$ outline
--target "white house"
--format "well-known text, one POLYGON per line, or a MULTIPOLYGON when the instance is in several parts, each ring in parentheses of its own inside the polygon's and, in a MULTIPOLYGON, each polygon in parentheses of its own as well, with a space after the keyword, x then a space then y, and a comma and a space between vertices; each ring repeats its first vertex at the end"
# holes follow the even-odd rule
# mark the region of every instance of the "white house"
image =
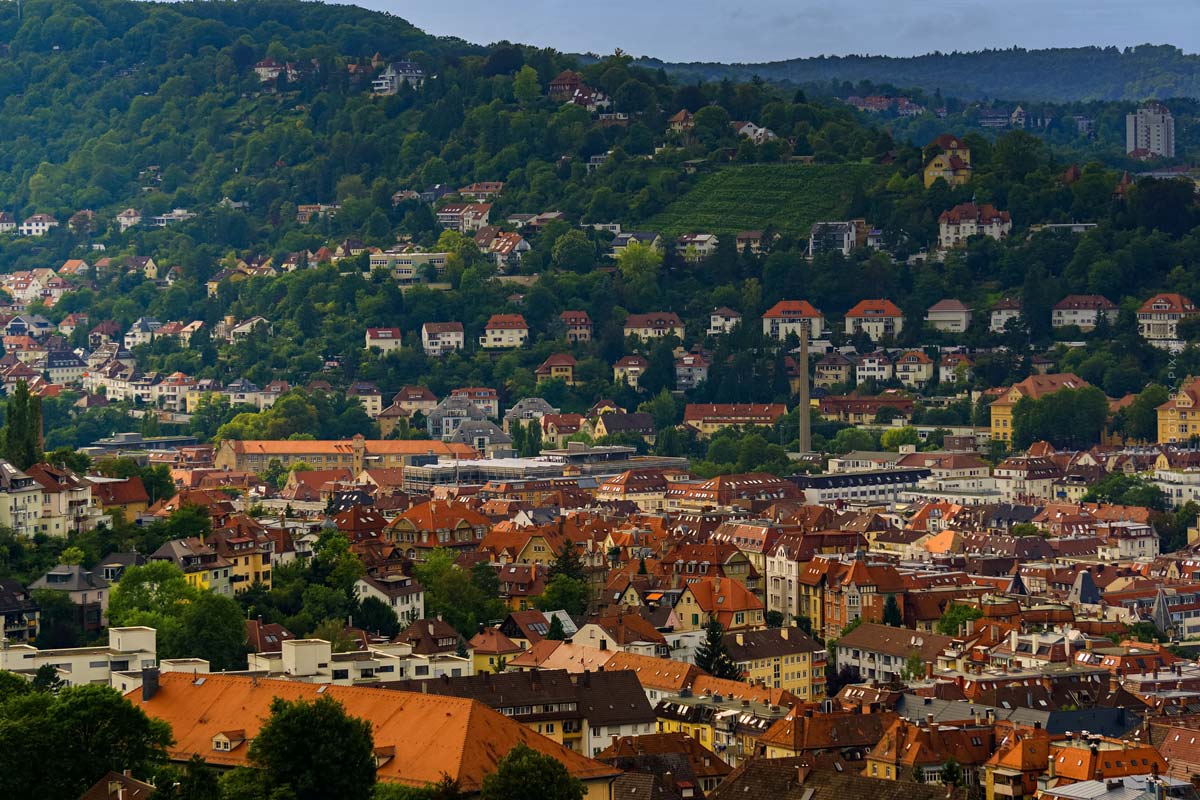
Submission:
POLYGON ((436 358, 455 350, 463 350, 465 343, 464 330, 461 322, 443 322, 441 323, 425 323, 422 327, 422 347, 427 356, 436 358))
POLYGON ((936 330, 949 333, 963 333, 969 328, 972 318, 971 309, 957 299, 944 299, 935 304, 928 309, 925 319, 927 324, 936 330))

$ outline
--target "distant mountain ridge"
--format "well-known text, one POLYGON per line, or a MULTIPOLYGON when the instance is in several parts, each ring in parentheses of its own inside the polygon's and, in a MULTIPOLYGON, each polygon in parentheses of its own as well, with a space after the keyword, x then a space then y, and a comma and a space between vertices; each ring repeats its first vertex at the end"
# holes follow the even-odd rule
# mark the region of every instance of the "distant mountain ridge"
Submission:
POLYGON ((1200 55, 1188 54, 1171 45, 1141 45, 1133 48, 1093 47, 1028 50, 1019 48, 970 52, 935 53, 914 57, 863 56, 815 57, 753 64, 671 63, 649 58, 637 62, 644 67, 660 68, 677 77, 710 80, 746 80, 756 75, 768 81, 806 84, 865 80, 905 88, 914 87, 964 99, 998 99, 1063 102, 1099 100, 1136 101, 1152 98, 1200 97, 1200 55))

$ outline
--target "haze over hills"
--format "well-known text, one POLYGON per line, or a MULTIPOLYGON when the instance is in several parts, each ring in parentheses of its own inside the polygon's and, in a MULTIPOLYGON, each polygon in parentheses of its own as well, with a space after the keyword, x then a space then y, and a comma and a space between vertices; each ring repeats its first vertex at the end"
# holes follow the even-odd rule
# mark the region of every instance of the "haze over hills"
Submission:
POLYGON ((637 62, 644 67, 661 68, 680 79, 744 81, 757 76, 769 81, 802 84, 867 81, 904 88, 914 87, 964 99, 1001 98, 1011 100, 1053 101, 1120 100, 1200 96, 1200 55, 1186 53, 1171 45, 1142 45, 1135 48, 1095 47, 1028 50, 1019 48, 973 52, 934 53, 910 58, 873 56, 816 57, 761 63, 727 64, 698 62, 674 64, 650 58, 637 62))

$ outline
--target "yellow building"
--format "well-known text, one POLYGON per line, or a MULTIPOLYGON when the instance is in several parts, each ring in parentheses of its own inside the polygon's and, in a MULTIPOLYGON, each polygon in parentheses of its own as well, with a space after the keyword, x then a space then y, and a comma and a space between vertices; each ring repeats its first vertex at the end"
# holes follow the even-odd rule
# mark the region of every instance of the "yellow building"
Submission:
POLYGON ((940 178, 951 186, 962 186, 970 181, 972 174, 971 157, 970 150, 962 140, 952 135, 944 134, 935 139, 930 145, 940 147, 942 152, 934 156, 924 168, 924 186, 928 189, 940 178))
POLYGON ((725 637, 725 645, 731 657, 741 670, 745 681, 791 692, 803 702, 814 702, 825 698, 825 669, 827 661, 827 650, 799 628, 792 627, 729 633, 725 637))
POLYGON ((1052 393, 1066 389, 1077 390, 1091 385, 1071 372, 1059 374, 1033 375, 1010 387, 1001 398, 993 402, 990 407, 991 439, 1011 444, 1013 437, 1013 411, 1018 401, 1024 397, 1036 400, 1052 393))
POLYGON ((485 628, 470 639, 469 646, 472 651, 474 675, 489 674, 498 674, 505 671, 507 661, 523 652, 523 648, 496 628, 485 628))
POLYGON ((1165 403, 1157 408, 1157 442, 1161 444, 1182 443, 1189 441, 1193 436, 1200 436, 1200 379, 1189 377, 1183 383, 1178 393, 1165 403))

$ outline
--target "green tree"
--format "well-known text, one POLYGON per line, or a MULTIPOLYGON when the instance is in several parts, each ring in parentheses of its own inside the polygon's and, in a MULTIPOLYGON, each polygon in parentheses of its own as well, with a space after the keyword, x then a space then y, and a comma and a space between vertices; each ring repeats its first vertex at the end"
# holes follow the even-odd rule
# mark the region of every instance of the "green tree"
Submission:
POLYGON ((166 763, 166 747, 171 741, 170 727, 164 722, 153 720, 110 687, 89 685, 63 689, 56 694, 41 692, 10 696, 0 704, 0 748, 5 766, 0 772, 0 790, 14 797, 78 797, 113 767, 129 768, 137 777, 150 778, 158 767, 166 763))
POLYGON ((889 594, 886 599, 882 614, 882 623, 886 625, 899 628, 903 626, 903 621, 902 614, 894 594, 889 594))
POLYGON ((724 642, 724 629, 714 616, 710 615, 705 627, 705 638, 696 652, 695 662, 697 666, 715 677, 736 680, 741 680, 742 676, 740 669, 732 659, 724 642))
POLYGON ((958 786, 962 783, 963 777, 962 769, 958 763, 954 758, 950 758, 943 766, 941 772, 941 780, 944 785, 949 786, 958 786))
POLYGON ((952 602, 943 613, 936 624, 936 629, 939 634, 947 636, 959 636, 963 634, 965 623, 982 618, 982 611, 977 607, 952 602))
POLYGON ((360 600, 353 616, 355 625, 364 630, 388 637, 390 639, 394 638, 401 630, 400 624, 396 614, 390 606, 375 597, 368 596, 360 600))
POLYGON ((558 555, 549 567, 547 574, 550 579, 558 575, 564 575, 570 578, 581 581, 586 580, 587 573, 579 553, 578 546, 572 541, 567 541, 558 555))
POLYGON ((249 762, 260 770, 266 797, 281 791, 294 800, 324 800, 337 797, 346 800, 370 800, 376 780, 373 736, 370 723, 347 714, 341 704, 327 694, 314 701, 276 699, 272 701, 270 715, 250 744, 249 762))
POLYGON ((539 84, 537 71, 529 65, 524 65, 517 73, 513 81, 513 87, 514 95, 519 103, 523 106, 531 106, 541 97, 541 88, 539 84))
POLYGON ((589 589, 585 581, 560 573, 551 578, 547 583, 546 588, 541 595, 533 600, 536 608, 543 611, 564 610, 569 614, 573 616, 586 613, 589 603, 589 589))
POLYGON ((200 591, 179 611, 180 641, 165 657, 178 657, 193 655, 207 660, 214 671, 245 669, 247 653, 245 619, 238 603, 230 597, 207 591, 200 591))
POLYGON ((553 247, 552 255, 555 266, 561 269, 577 272, 585 272, 593 266, 595 259, 595 248, 582 231, 572 230, 558 238, 553 247))
POLYGON ((1122 472, 1114 472, 1107 475, 1089 488, 1083 499, 1087 502, 1096 502, 1140 506, 1163 512, 1167 506, 1167 498, 1164 491, 1141 475, 1128 475, 1122 472))
POLYGON ((5 425, 0 433, 4 458, 19 469, 26 469, 42 459, 42 430, 41 399, 30 394, 28 386, 24 380, 17 382, 12 395, 5 404, 5 425))
POLYGON ((31 682, 32 688, 36 691, 43 692, 56 693, 67 685, 58 675, 57 668, 51 664, 43 664, 36 672, 31 682))
POLYGON ((540 753, 523 743, 519 743, 500 760, 495 771, 484 777, 480 796, 480 800, 582 800, 585 794, 585 788, 582 782, 570 775, 563 763, 552 756, 540 753))
POLYGON ((782 612, 776 610, 766 611, 764 618, 764 623, 769 628, 782 628, 785 618, 782 612))
POLYGON ((886 450, 897 451, 904 445, 920 445, 920 440, 919 435, 915 427, 909 426, 889 429, 883 432, 880 439, 881 446, 886 450))
POLYGON ((550 640, 557 641, 565 640, 566 636, 563 624, 560 617, 554 614, 551 618, 546 638, 550 640))

